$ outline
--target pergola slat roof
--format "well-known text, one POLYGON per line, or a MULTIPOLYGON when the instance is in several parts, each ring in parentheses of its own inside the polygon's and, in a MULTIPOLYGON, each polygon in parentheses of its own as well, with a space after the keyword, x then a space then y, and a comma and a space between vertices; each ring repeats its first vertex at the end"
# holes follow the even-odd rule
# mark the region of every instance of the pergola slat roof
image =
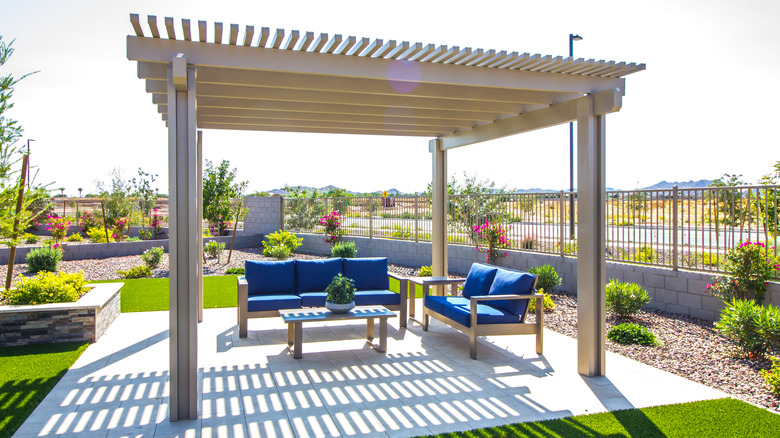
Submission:
POLYGON ((198 21, 195 27, 186 19, 177 24, 172 18, 165 18, 162 30, 155 16, 147 16, 145 31, 138 15, 133 13, 130 20, 136 36, 128 36, 128 58, 138 61, 138 77, 147 81, 146 91, 151 93, 163 120, 167 120, 167 67, 175 53, 187 53, 187 63, 197 67, 198 128, 442 137, 574 99, 604 89, 624 90, 623 76, 646 69, 644 64, 576 59, 513 52, 453 47, 442 45, 389 41, 285 30, 253 27, 232 24, 226 29, 219 21, 210 27, 206 21, 198 21))

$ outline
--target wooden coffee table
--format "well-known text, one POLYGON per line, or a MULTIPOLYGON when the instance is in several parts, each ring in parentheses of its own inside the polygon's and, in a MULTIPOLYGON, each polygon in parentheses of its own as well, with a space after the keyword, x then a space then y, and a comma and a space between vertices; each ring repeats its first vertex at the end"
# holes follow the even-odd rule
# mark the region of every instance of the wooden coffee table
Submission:
POLYGON ((336 314, 325 308, 315 308, 280 310, 279 314, 288 326, 288 346, 292 349, 294 359, 300 359, 302 355, 302 324, 306 322, 325 321, 323 322, 366 319, 366 337, 373 348, 382 353, 386 352, 387 346, 387 318, 396 317, 395 313, 381 306, 359 306, 346 313, 336 314), (379 344, 374 344, 375 319, 379 319, 379 344))

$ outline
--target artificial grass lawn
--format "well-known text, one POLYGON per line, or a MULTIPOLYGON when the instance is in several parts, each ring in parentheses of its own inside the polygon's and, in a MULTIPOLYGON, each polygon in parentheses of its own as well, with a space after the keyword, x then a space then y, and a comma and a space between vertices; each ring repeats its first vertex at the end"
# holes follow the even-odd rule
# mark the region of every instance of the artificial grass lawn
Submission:
MULTIPOLYGON (((124 282, 121 292, 121 312, 126 313, 134 312, 157 311, 169 310, 169 297, 168 292, 169 278, 146 278, 144 279, 107 280, 91 282, 97 283, 124 282)), ((225 276, 203 276, 204 308, 237 307, 237 280, 235 274, 225 276)), ((390 290, 398 292, 400 286, 398 280, 390 279, 390 290)))
MULTIPOLYGON (((134 312, 157 311, 169 310, 169 296, 168 292, 169 278, 148 278, 144 279, 109 280, 92 282, 95 283, 124 282, 121 292, 121 312, 125 313, 134 312)), ((235 274, 226 276, 203 276, 204 308, 237 307, 237 282, 235 274)))
POLYGON ((87 342, 45 344, 16 347, 6 347, 0 348, 0 438, 10 437, 21 425, 87 347, 87 342))
POLYGON ((566 438, 593 437, 698 437, 780 437, 780 416, 742 401, 727 398, 722 399, 653 407, 640 409, 633 409, 536 422, 522 423, 455 433, 450 433, 431 436, 453 438, 465 437, 472 438, 525 437, 566 438))

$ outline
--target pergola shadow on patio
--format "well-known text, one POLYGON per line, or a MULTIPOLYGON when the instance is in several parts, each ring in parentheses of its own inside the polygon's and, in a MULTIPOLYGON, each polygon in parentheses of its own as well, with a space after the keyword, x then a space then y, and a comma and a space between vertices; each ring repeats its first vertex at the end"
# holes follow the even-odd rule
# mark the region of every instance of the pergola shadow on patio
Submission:
POLYGON ((577 370, 584 375, 597 376, 605 374, 605 137, 606 115, 621 109, 626 75, 644 69, 644 64, 587 60, 391 41, 292 31, 244 28, 232 23, 225 35, 222 23, 193 22, 165 17, 163 37, 154 16, 147 16, 145 27, 136 13, 129 16, 135 34, 127 37, 127 57, 138 64, 138 72, 169 128, 170 260, 170 343, 171 421, 198 418, 198 322, 202 314, 201 233, 201 129, 221 129, 429 137, 428 147, 432 157, 433 209, 432 260, 434 276, 447 274, 446 210, 447 154, 450 149, 565 123, 577 121, 578 217, 578 255, 577 272, 578 312, 577 370))
MULTIPOLYGON (((199 365, 197 401, 200 407, 200 418, 169 423, 168 312, 123 313, 98 342, 90 346, 14 436, 18 437, 213 436, 293 437, 371 436, 409 437, 623 409, 725 397, 724 393, 608 352, 611 365, 608 377, 585 377, 576 372, 575 340, 548 330, 545 334, 545 355, 535 355, 533 336, 503 336, 480 340, 480 361, 469 359, 467 337, 441 324, 433 324, 425 334, 418 324, 401 330, 395 320, 390 327, 387 354, 380 354, 366 344, 364 323, 349 323, 326 326, 314 323, 305 327, 303 359, 294 360, 287 350, 285 326, 273 318, 250 320, 248 338, 238 338, 234 309, 207 309, 199 327, 198 354, 199 365)), ((656 427, 648 420, 644 432, 656 427)))

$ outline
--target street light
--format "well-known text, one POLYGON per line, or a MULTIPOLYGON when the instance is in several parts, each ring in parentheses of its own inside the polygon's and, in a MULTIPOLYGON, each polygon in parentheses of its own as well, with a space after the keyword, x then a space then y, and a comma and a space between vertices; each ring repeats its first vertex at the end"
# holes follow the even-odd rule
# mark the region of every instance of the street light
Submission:
MULTIPOLYGON (((569 186, 570 197, 569 210, 570 240, 575 240, 575 232, 574 223, 575 221, 574 186, 574 133, 573 122, 570 122, 569 126, 570 136, 570 188, 569 186)), ((569 58, 573 58, 573 45, 574 41, 579 41, 583 39, 580 35, 570 34, 569 37, 569 58)))

